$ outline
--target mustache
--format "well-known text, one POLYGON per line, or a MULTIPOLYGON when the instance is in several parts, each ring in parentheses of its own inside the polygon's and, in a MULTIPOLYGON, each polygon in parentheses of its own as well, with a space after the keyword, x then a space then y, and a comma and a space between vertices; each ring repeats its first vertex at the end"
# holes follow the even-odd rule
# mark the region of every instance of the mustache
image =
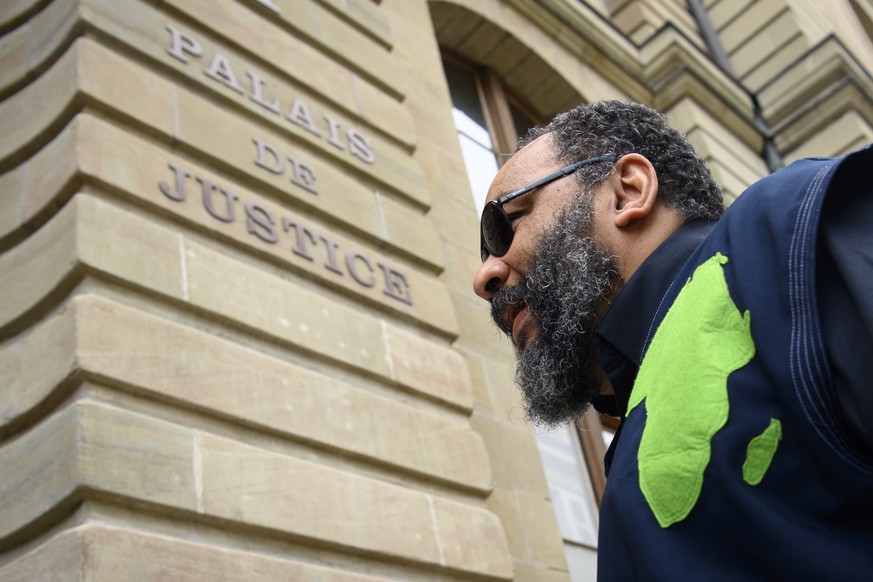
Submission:
POLYGON ((522 280, 509 288, 497 290, 491 298, 491 317, 494 324, 498 329, 508 336, 512 335, 512 328, 510 324, 504 320, 503 315, 508 309, 513 310, 517 310, 521 304, 527 304, 527 292, 526 278, 522 280))

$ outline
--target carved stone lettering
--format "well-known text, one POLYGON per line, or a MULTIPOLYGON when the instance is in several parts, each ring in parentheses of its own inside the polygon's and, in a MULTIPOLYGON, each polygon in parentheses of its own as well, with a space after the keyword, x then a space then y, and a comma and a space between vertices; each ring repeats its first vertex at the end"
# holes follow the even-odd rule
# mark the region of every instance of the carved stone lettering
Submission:
POLYGON ((202 57, 203 49, 199 42, 192 37, 181 32, 170 25, 166 25, 165 29, 169 31, 171 35, 170 47, 167 49, 167 53, 184 63, 188 65, 188 59, 185 54, 195 57, 202 57))
POLYGON ((209 66, 204 72, 205 75, 212 79, 222 83, 239 94, 244 94, 245 92, 238 82, 234 72, 226 58, 220 53, 215 53, 209 66))
POLYGON ((170 190, 170 189, 166 182, 162 181, 159 184, 160 191, 166 196, 172 200, 179 202, 185 201, 186 197, 186 193, 185 188, 186 178, 190 177, 190 174, 172 163, 168 163, 168 167, 173 171, 175 178, 174 182, 175 186, 175 190, 170 190))
POLYGON ((298 98, 294 102, 286 118, 289 121, 305 129, 317 137, 321 137, 321 133, 316 128, 310 112, 305 102, 298 98))
POLYGON ((291 251, 296 255, 301 257, 311 262, 315 261, 313 255, 309 252, 306 240, 308 238, 310 243, 313 245, 317 244, 316 233, 306 227, 300 225, 283 217, 283 229, 287 232, 293 227, 295 234, 295 243, 291 251))
POLYGON ((234 203, 239 199, 237 195, 215 185, 207 179, 200 177, 195 178, 201 185, 203 204, 209 214, 220 221, 229 223, 233 222, 235 215, 234 203), (213 193, 216 189, 222 194, 225 200, 225 208, 223 212, 218 211, 215 205, 213 197, 213 193))
POLYGON ((291 179, 292 183, 305 189, 314 194, 318 193, 315 173, 313 168, 307 164, 294 159, 288 156, 293 171, 291 179))
POLYGON ((250 71, 246 71, 246 75, 249 77, 252 89, 250 96, 250 100, 260 105, 272 113, 279 115, 280 111, 278 99, 276 98, 269 102, 264 99, 264 81, 255 74, 250 71))
POLYGON ((328 123, 329 131, 328 143, 336 147, 341 150, 345 149, 343 145, 339 138, 339 133, 340 127, 339 123, 334 120, 330 117, 325 115, 324 120, 328 123))
POLYGON ((273 244, 278 242, 279 236, 275 226, 275 221, 271 212, 260 205, 250 202, 246 202, 245 205, 247 232, 256 236, 265 242, 273 244))
POLYGON ((376 279, 374 275, 374 267, 368 258, 358 251, 353 249, 347 252, 345 258, 346 268, 353 279, 358 283, 366 287, 372 287, 376 284, 376 279), (368 277, 362 277, 357 268, 356 261, 364 264, 369 272, 368 277))
POLYGON ((313 194, 317 194, 318 190, 315 170, 308 164, 291 157, 283 158, 277 149, 268 143, 253 137, 252 141, 256 146, 255 165, 276 175, 282 175, 286 170, 285 158, 290 162, 291 175, 289 179, 291 183, 313 194))
MULTIPOLYGON (((237 203, 242 202, 245 215, 246 233, 258 241, 271 245, 281 243, 283 232, 291 235, 290 248, 292 254, 310 263, 317 264, 316 256, 322 268, 336 276, 344 277, 347 271, 353 282, 364 290, 374 289, 381 278, 384 285, 382 294, 408 305, 412 305, 412 295, 406 275, 388 264, 376 261, 362 251, 353 249, 345 251, 333 237, 272 210, 266 206, 250 200, 241 201, 238 195, 205 177, 195 175, 177 163, 171 162, 167 164, 172 173, 172 180, 158 181, 158 190, 168 199, 181 204, 187 201, 187 182, 192 179, 200 184, 203 206, 209 216, 221 223, 230 224, 235 221, 237 203), (277 226, 281 223, 281 232, 277 226)), ((273 161, 282 159, 276 154, 273 161)))
POLYGON ((347 133, 349 147, 349 151, 351 154, 365 163, 372 164, 375 162, 375 157, 371 146, 368 139, 363 135, 353 129, 349 129, 347 133))
POLYGON ((253 142, 256 146, 256 152, 255 165, 277 175, 281 175, 285 170, 284 161, 278 151, 270 145, 254 137, 253 142))
MULTIPOLYGON (((257 104, 270 114, 283 118, 290 126, 301 129, 366 164, 375 164, 376 156, 369 138, 357 130, 344 128, 343 124, 329 115, 313 111, 309 104, 300 97, 280 99, 275 93, 279 88, 268 91, 270 84, 262 75, 245 67, 235 67, 228 57, 219 52, 205 56, 202 44, 193 36, 167 24, 165 28, 170 34, 170 43, 166 52, 174 58, 187 65, 196 60, 200 62, 205 76, 257 104)), ((273 2, 265 0, 258 2, 272 10, 273 2)), ((289 92, 278 90, 280 94, 289 92)))
POLYGON ((412 305, 412 300, 407 279, 404 274, 382 263, 378 263, 378 265, 384 273, 385 286, 383 293, 388 296, 408 304, 412 305))
POLYGON ((344 274, 337 262, 336 252, 339 245, 326 237, 321 235, 320 239, 324 244, 326 250, 327 258, 326 262, 324 263, 324 267, 328 270, 340 275, 344 274))

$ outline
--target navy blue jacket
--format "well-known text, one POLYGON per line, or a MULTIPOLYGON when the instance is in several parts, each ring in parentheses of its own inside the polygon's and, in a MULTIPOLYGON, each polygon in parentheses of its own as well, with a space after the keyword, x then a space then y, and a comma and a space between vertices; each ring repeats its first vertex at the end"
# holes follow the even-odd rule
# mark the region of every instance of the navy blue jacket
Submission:
MULTIPOLYGON (((873 451, 867 419, 873 392, 873 356, 873 245, 869 245, 873 228, 873 192, 866 177, 873 166, 873 150, 868 148, 837 160, 803 160, 761 181, 739 197, 716 226, 688 226, 664 247, 680 249, 667 257, 661 248, 649 261, 667 263, 677 272, 656 296, 648 298, 653 315, 644 321, 630 320, 629 296, 637 296, 649 273, 664 271, 646 264, 633 276, 598 330, 605 345, 601 357, 614 384, 638 377, 633 396, 616 387, 619 412, 632 405, 608 454, 608 482, 601 508, 598 576, 602 580, 789 580, 870 579, 873 574, 873 451), (715 350, 701 350, 667 339, 670 333, 700 334, 702 346, 723 312, 706 313, 713 287, 703 282, 714 276, 723 280, 732 332, 752 345, 728 367, 721 394, 718 389, 715 350), (698 417, 723 413, 700 434, 694 433, 698 417), (631 325, 636 329, 631 346, 618 331, 631 325), (819 226, 823 215, 828 221, 827 236, 819 226), (684 396, 669 398, 671 388, 684 396), (660 416, 648 418, 653 405, 660 416)), ((719 344, 726 352, 733 348, 732 338, 719 344)))

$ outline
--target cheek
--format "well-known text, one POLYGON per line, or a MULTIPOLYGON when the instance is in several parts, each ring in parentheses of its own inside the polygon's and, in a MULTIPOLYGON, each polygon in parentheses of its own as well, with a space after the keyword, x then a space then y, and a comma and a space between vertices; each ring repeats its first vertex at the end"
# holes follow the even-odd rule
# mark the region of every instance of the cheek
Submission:
POLYGON ((613 199, 601 192, 593 200, 592 208, 591 231, 594 236, 600 240, 604 240, 613 236, 615 231, 615 225, 614 220, 616 212, 613 199))
POLYGON ((573 194, 561 191, 550 191, 541 193, 534 208, 517 223, 512 245, 506 259, 512 254, 513 265, 524 273, 528 272, 531 262, 540 246, 540 242, 553 227, 561 211, 571 203, 573 194))
POLYGON ((598 219, 596 214, 589 230, 588 235, 597 242, 609 249, 613 248, 613 244, 615 241, 611 239, 614 235, 613 230, 606 228, 598 219))
POLYGON ((515 233, 510 251, 504 258, 512 267, 515 270, 524 275, 530 270, 530 266, 539 247, 539 243, 543 236, 546 230, 545 226, 531 221, 525 221, 524 225, 519 227, 515 233))

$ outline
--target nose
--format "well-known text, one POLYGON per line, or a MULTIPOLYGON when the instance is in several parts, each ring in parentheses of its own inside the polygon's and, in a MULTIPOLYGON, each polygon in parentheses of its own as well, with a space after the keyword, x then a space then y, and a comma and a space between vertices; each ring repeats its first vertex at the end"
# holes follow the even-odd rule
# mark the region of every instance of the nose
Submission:
POLYGON ((490 301, 496 291, 503 287, 509 278, 510 274, 510 267, 499 257, 489 256, 486 260, 480 267, 474 276, 473 285, 475 293, 483 299, 490 301))

